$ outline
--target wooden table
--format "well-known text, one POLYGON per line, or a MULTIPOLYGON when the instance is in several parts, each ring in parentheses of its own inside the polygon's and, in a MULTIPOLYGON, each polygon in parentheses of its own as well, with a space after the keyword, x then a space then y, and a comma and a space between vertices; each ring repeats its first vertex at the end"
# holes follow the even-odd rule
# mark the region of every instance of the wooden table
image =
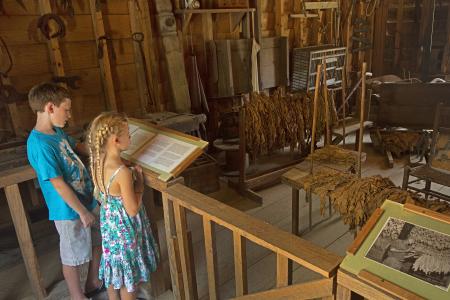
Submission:
MULTIPOLYGON (((22 255, 27 273, 33 292, 37 299, 43 299, 48 296, 43 282, 37 257, 30 231, 30 226, 28 222, 27 215, 19 189, 19 184, 36 178, 36 174, 30 165, 21 167, 1 172, 0 173, 0 189, 4 189, 7 201, 13 222, 22 255)), ((160 192, 174 184, 184 182, 182 177, 166 182, 159 180, 156 173, 144 170, 145 184, 149 187, 160 192)), ((167 290, 164 273, 162 270, 162 263, 160 263, 156 272, 151 277, 152 293, 159 294, 167 290)), ((156 217, 154 214, 154 204, 153 197, 146 197, 144 203, 147 208, 155 238, 160 246, 161 242, 158 237, 158 232, 156 226, 156 217)))

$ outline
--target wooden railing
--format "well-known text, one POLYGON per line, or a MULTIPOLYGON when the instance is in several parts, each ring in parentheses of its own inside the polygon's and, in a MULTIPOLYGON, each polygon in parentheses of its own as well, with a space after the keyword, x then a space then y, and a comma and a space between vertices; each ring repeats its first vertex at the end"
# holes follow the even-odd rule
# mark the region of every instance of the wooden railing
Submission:
POLYGON ((309 291, 308 297, 304 299, 333 297, 334 277, 342 258, 324 249, 298 237, 202 194, 194 191, 180 184, 176 184, 163 191, 163 203, 165 227, 168 246, 173 293, 177 299, 198 299, 195 272, 193 268, 193 256, 186 219, 186 211, 188 210, 202 217, 209 293, 209 299, 218 299, 218 288, 214 239, 212 227, 213 222, 228 229, 233 232, 234 265, 236 297, 241 297, 247 294, 247 275, 245 239, 276 253, 276 289, 252 296, 248 294, 249 299, 261 299, 268 295, 282 297, 283 293, 288 294, 300 291, 309 291), (299 285, 288 286, 288 260, 291 260, 306 268, 322 275, 325 279, 299 285))

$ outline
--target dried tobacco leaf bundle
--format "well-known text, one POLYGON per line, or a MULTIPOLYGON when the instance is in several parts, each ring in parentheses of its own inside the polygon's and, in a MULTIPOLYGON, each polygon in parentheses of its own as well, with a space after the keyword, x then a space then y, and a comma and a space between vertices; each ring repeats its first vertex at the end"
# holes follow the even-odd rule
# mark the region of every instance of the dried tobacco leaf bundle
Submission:
POLYGON ((328 145, 324 147, 316 150, 315 150, 313 154, 308 156, 307 159, 311 161, 311 156, 314 161, 325 163, 334 163, 340 165, 355 166, 357 165, 358 157, 355 153, 341 147, 334 145, 328 145))

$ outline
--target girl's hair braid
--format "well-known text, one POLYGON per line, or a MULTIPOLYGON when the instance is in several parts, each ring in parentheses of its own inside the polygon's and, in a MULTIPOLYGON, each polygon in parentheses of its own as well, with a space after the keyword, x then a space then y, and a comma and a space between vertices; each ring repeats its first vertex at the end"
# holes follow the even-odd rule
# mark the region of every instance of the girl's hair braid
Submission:
POLYGON ((120 135, 121 133, 123 123, 127 122, 127 117, 123 114, 115 112, 105 112, 96 117, 91 123, 88 132, 88 138, 87 136, 90 156, 90 166, 91 174, 95 188, 97 192, 101 191, 106 192, 104 184, 103 169, 104 161, 106 153, 105 152, 105 146, 108 139, 112 134, 120 135))

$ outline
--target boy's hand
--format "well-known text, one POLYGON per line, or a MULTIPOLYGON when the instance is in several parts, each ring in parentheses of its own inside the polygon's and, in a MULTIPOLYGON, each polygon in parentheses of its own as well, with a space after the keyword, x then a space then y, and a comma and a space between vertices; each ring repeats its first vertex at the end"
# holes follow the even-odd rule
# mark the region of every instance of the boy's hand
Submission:
POLYGON ((84 227, 89 227, 95 223, 95 216, 90 212, 86 210, 86 212, 82 214, 80 214, 80 219, 84 227))

